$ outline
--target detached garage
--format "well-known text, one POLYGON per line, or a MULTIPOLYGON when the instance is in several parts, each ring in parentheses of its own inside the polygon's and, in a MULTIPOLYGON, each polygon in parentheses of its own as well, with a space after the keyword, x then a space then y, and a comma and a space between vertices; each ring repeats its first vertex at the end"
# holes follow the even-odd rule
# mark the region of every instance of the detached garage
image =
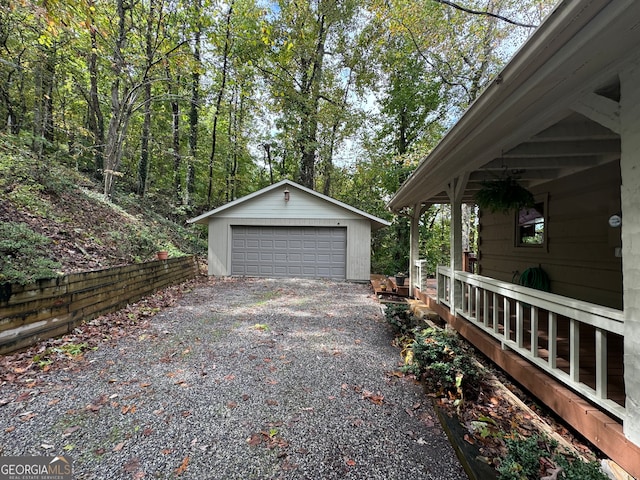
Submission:
POLYGON ((371 231, 387 226, 390 223, 288 180, 287 179, 187 221, 208 225, 208 275, 231 276, 321 278, 355 281, 369 281, 370 274, 371 231))

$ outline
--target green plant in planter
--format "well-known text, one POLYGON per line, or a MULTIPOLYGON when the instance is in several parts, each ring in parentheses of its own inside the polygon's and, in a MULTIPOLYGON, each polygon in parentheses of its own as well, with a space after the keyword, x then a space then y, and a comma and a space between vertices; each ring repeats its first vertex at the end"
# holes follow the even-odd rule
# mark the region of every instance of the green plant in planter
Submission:
POLYGON ((506 178, 490 181, 483 182, 481 189, 475 194, 475 200, 478 206, 482 209, 486 209, 494 213, 507 213, 513 210, 518 210, 522 208, 533 206, 535 202, 533 194, 528 190, 522 186, 512 177, 508 176, 506 178))

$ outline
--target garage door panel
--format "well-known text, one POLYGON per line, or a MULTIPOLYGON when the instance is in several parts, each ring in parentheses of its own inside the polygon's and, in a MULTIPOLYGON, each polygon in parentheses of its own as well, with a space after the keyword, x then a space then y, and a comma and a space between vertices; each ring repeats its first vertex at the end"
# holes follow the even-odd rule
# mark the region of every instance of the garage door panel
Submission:
POLYGON ((346 228, 342 227, 247 227, 232 227, 231 275, 265 276, 280 277, 284 276, 343 279, 346 277, 346 228))

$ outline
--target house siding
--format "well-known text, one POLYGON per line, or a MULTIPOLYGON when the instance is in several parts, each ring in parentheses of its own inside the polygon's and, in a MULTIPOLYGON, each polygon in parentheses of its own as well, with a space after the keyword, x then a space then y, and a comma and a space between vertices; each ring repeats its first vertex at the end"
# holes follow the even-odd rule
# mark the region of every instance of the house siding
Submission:
POLYGON ((221 217, 243 219, 251 218, 268 219, 361 219, 361 216, 307 193, 289 185, 290 197, 288 202, 284 201, 284 188, 272 190, 246 202, 234 206, 217 215, 221 217))
POLYGON ((616 248, 621 246, 621 229, 608 227, 608 218, 621 210, 620 197, 621 180, 619 162, 615 161, 599 167, 554 181, 531 190, 537 198, 547 198, 547 244, 542 247, 515 247, 515 214, 495 214, 480 212, 479 261, 480 274, 505 281, 517 280, 517 274, 529 267, 541 265, 550 277, 552 292, 558 294, 622 310, 622 259, 615 255, 616 248))

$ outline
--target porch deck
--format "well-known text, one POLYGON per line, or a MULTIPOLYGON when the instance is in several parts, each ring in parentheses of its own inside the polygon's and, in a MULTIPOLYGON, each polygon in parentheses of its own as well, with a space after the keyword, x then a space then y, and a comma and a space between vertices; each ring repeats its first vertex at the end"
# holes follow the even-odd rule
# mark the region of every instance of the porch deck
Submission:
MULTIPOLYGON (((624 337, 616 332, 617 326, 609 324, 610 320, 591 321, 584 312, 589 311, 586 305, 582 315, 579 308, 559 314, 560 309, 520 291, 507 290, 504 285, 493 284, 485 278, 456 271, 461 296, 455 316, 451 311, 453 300, 452 282, 445 268, 439 275, 440 290, 436 279, 428 279, 421 290, 417 287, 413 293, 479 350, 607 455, 630 472, 640 472, 640 448, 625 438, 622 423, 625 413, 625 395, 623 371, 624 337)), ((615 320, 615 311, 610 318, 615 320)))

